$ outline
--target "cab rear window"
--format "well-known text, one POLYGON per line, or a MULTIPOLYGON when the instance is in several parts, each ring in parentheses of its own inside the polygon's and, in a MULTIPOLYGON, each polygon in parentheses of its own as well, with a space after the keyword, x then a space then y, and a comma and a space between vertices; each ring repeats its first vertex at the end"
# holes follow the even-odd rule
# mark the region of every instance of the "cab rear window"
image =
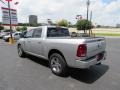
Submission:
POLYGON ((70 36, 68 29, 64 28, 48 28, 47 33, 47 37, 63 37, 70 36))

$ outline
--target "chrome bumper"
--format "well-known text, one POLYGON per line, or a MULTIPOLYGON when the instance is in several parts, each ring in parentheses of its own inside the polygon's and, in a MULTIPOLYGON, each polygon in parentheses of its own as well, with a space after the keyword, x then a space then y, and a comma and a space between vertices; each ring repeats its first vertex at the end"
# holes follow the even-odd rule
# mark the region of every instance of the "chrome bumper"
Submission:
POLYGON ((89 68, 89 67, 97 64, 102 62, 102 61, 106 59, 107 53, 105 51, 103 58, 102 59, 98 61, 96 57, 85 61, 84 59, 84 61, 78 60, 75 61, 75 68, 79 68, 84 69, 89 68))

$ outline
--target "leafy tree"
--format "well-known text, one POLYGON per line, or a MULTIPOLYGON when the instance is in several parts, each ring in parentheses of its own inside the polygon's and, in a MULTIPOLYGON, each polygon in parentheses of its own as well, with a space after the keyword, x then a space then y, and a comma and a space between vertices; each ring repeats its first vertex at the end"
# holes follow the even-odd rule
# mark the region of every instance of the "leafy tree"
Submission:
POLYGON ((68 26, 69 24, 67 20, 63 19, 57 22, 58 27, 59 26, 69 27, 68 26))
POLYGON ((27 27, 25 26, 21 27, 22 28, 18 27, 15 29, 18 31, 26 31, 27 29, 27 27))
POLYGON ((18 26, 30 26, 30 24, 28 23, 18 23, 18 26))
POLYGON ((16 28, 17 31, 21 31, 21 28, 19 27, 16 28))
POLYGON ((93 28, 92 23, 90 21, 86 20, 79 20, 76 25, 78 30, 84 30, 85 33, 85 30, 88 30, 93 28))
POLYGON ((97 28, 100 28, 101 26, 102 25, 97 25, 97 28))
POLYGON ((25 27, 24 25, 21 29, 22 31, 26 31, 27 29, 26 25, 25 27))
POLYGON ((69 21, 68 23, 69 27, 72 27, 74 25, 69 21))
POLYGON ((3 30, 5 28, 2 26, 0 26, 0 30, 3 30))

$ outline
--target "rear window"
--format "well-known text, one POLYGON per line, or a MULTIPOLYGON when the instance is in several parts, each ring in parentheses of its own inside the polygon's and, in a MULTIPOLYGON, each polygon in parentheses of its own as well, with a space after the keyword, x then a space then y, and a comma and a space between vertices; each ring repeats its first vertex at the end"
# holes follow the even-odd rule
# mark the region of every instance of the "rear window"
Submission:
POLYGON ((48 28, 47 33, 47 37, 65 37, 70 36, 68 29, 64 28, 48 28))

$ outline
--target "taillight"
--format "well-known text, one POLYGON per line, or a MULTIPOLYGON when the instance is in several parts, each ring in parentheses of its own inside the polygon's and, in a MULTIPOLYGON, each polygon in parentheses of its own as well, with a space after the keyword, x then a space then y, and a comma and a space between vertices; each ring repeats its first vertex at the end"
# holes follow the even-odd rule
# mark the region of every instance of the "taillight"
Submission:
POLYGON ((87 53, 87 49, 86 44, 82 44, 78 46, 77 55, 77 57, 85 57, 87 53))

